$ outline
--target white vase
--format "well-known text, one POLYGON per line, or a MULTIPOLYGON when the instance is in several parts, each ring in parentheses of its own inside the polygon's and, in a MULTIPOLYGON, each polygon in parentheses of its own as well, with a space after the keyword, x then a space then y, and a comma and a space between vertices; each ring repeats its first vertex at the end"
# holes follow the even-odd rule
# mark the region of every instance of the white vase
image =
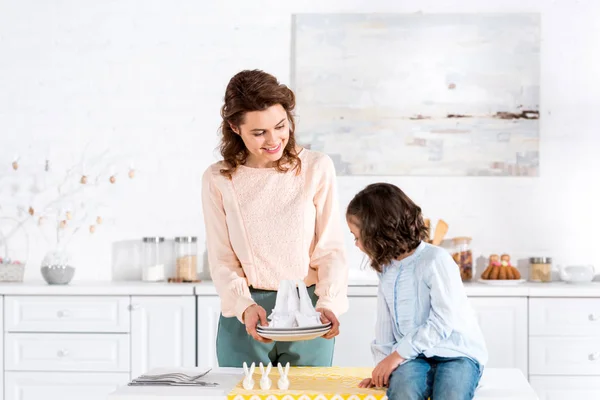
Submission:
POLYGON ((68 284, 72 279, 76 270, 71 264, 71 257, 69 253, 62 248, 56 248, 47 252, 41 263, 41 273, 45 281, 49 284, 68 284))

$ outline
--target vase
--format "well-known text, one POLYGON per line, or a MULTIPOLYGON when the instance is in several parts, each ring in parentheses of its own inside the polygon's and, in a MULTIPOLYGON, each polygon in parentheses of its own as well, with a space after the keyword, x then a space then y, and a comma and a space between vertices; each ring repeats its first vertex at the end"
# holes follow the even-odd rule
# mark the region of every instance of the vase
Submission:
POLYGON ((46 253, 46 254, 41 263, 41 273, 45 281, 49 284, 64 285, 69 283, 72 279, 76 270, 71 264, 71 256, 64 248, 56 248, 46 253))

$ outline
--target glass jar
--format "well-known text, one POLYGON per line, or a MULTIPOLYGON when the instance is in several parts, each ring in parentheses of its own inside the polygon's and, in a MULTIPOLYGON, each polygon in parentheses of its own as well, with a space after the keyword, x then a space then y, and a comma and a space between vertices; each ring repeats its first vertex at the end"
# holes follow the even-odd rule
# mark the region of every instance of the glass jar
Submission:
POLYGON ((533 282, 552 282, 552 259, 549 257, 531 257, 529 260, 530 264, 529 273, 529 280, 533 282))
POLYGON ((184 282, 193 282, 197 281, 197 238, 190 236, 183 236, 181 237, 175 237, 174 241, 175 269, 175 277, 177 281, 184 282))
POLYGON ((459 267, 462 281, 468 281, 472 280, 474 274, 473 261, 472 251, 471 246, 471 237, 457 237, 452 239, 453 243, 453 258, 459 267))
POLYGON ((165 268, 163 248, 164 237, 145 237, 141 240, 143 241, 142 250, 142 281, 157 282, 165 280, 165 268))

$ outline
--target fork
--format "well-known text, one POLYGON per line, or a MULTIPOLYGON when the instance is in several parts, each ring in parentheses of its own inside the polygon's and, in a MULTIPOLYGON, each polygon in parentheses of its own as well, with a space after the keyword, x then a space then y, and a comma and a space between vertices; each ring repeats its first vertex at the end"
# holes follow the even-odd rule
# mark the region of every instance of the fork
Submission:
POLYGON ((135 379, 135 380, 158 379, 169 379, 169 378, 193 381, 202 377, 208 374, 212 370, 208 368, 208 370, 198 375, 194 376, 189 375, 185 373, 179 372, 174 372, 161 374, 151 375, 144 374, 135 379))

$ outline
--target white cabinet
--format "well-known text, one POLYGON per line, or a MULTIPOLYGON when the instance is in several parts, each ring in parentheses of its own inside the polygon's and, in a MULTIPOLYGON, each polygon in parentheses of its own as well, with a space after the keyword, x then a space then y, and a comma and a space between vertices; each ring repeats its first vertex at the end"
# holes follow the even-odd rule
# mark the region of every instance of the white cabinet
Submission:
POLYGON ((587 377, 575 376, 531 376, 530 383, 539 397, 539 400, 549 400, 600 399, 600 379, 591 376, 587 377))
POLYGON ((69 333, 48 333, 38 335, 29 333, 7 333, 5 340, 5 370, 10 371, 86 371, 109 372, 129 372, 130 364, 130 357, 129 336, 125 334, 91 334, 69 333))
POLYGON ((469 301, 474 309, 485 339, 489 357, 487 367, 504 368, 519 368, 527 378, 528 375, 528 332, 527 328, 528 324, 527 307, 528 302, 526 297, 469 297, 469 301))
POLYGON ((529 304, 529 332, 530 380, 541 400, 585 399, 600 399, 600 298, 531 298, 529 304))
POLYGON ((4 320, 4 400, 27 400, 31 399, 58 400, 86 398, 103 399, 119 385, 126 384, 129 379, 130 359, 130 339, 129 296, 6 296, 4 320))
MULTIPOLYGON (((528 364, 527 355, 527 298, 509 298, 471 297, 469 299, 475 311, 486 341, 489 354, 489 367, 513 367, 518 368, 527 376, 527 368, 528 364)), ((349 297, 349 311, 340 317, 340 335, 336 338, 333 366, 374 367, 370 346, 375 334, 376 312, 377 299, 373 295, 363 297, 349 297)))
POLYGON ((197 366, 202 367, 218 367, 218 361, 216 355, 216 340, 218 327, 218 323, 220 315, 220 300, 218 296, 197 296, 197 366))
POLYGON ((374 338, 375 330, 377 298, 372 296, 367 297, 349 297, 349 308, 347 312, 339 317, 340 325, 340 333, 335 339, 335 347, 333 361, 333 366, 356 367, 370 367, 374 366, 373 358, 370 349, 370 345, 374 338))
POLYGON ((600 299, 594 298, 531 298, 529 304, 530 313, 529 320, 529 328, 531 336, 546 336, 550 335, 560 337, 600 336, 600 299))
POLYGON ((16 400, 43 399, 48 400, 83 399, 103 399, 119 386, 127 383, 132 375, 137 376, 155 367, 194 367, 196 363, 196 304, 194 295, 179 296, 5 296, 4 345, 1 349, 4 355, 5 400, 16 400))
MULTIPOLYGON (((0 335, 4 335, 4 297, 0 295, 0 335)), ((3 397, 4 389, 4 372, 2 369, 0 376, 0 399, 4 398, 3 397)), ((0 359, 4 360, 4 346, 0 344, 0 359)), ((2 340, 3 344, 4 340, 2 340)))
POLYGON ((129 373, 76 373, 38 372, 6 372, 5 400, 83 400, 105 400, 108 394, 116 390, 119 386, 126 385, 129 380, 129 373))
POLYGON ((5 326, 7 331, 14 332, 99 332, 125 333, 129 332, 129 314, 128 310, 129 300, 128 296, 109 297, 105 296, 11 296, 6 298, 5 317, 5 326))
POLYGON ((131 376, 136 377, 153 368, 162 367, 194 367, 196 363, 196 334, 195 301, 193 296, 158 296, 154 297, 138 296, 132 296, 131 301, 131 376))

